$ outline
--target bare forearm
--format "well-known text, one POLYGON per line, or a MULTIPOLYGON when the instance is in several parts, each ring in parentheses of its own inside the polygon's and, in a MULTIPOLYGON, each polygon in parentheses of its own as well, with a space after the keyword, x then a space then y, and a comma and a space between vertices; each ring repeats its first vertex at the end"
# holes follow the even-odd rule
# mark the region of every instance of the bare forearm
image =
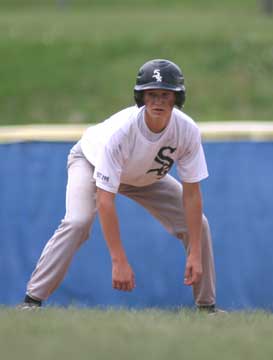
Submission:
POLYGON ((186 221, 188 229, 189 243, 189 255, 187 259, 184 277, 184 285, 193 285, 199 282, 201 278, 202 274, 201 247, 201 240, 202 218, 202 200, 200 188, 198 183, 188 184, 190 183, 183 183, 183 203, 185 211, 186 221))
POLYGON ((104 193, 100 190, 98 193, 98 199, 97 204, 99 217, 104 237, 106 241, 110 254, 112 261, 121 261, 126 259, 126 255, 121 241, 119 226, 118 217, 116 211, 114 200, 114 196, 109 195, 104 193), (107 198, 104 198, 106 194, 107 198))
POLYGON ((121 241, 119 228, 119 224, 114 200, 116 195, 101 189, 97 189, 97 206, 101 224, 103 232, 112 260, 112 285, 114 289, 125 291, 130 291, 134 289, 135 285, 134 273, 128 261, 121 241))
POLYGON ((196 186, 195 192, 189 191, 184 191, 183 196, 183 203, 185 211, 187 227, 188 227, 188 233, 190 245, 190 252, 193 252, 197 254, 201 254, 201 240, 202 218, 202 198, 199 186, 196 186))

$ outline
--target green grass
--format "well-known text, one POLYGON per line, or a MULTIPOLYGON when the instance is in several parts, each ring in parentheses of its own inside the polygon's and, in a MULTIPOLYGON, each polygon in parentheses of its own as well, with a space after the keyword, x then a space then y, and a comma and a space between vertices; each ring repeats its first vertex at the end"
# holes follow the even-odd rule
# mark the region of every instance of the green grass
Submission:
POLYGON ((66 309, 60 309, 48 308, 38 312, 21 311, 2 307, 0 311, 0 351, 1 359, 57 359, 61 360, 78 359, 82 360, 89 359, 101 360, 106 359, 132 360, 136 359, 151 360, 182 359, 197 360, 240 360, 244 359, 253 360, 267 360, 272 358, 273 351, 272 334, 272 327, 273 315, 265 312, 236 312, 219 316, 209 316, 205 314, 198 314, 188 310, 183 310, 175 312, 151 309, 141 311, 78 309, 74 308, 66 309))
POLYGON ((132 2, 117 1, 118 6, 113 6, 113 1, 107 0, 102 1, 100 7, 98 1, 92 1, 93 6, 86 6, 87 1, 72 2, 63 9, 53 1, 42 2, 50 5, 42 5, 40 0, 35 7, 32 1, 22 1, 19 7, 17 1, 0 1, 0 124, 51 123, 57 122, 72 123, 98 122, 119 109, 133 103, 132 94, 136 73, 140 65, 152 58, 168 58, 180 64, 186 77, 187 97, 185 111, 198 121, 218 120, 273 120, 272 84, 273 62, 273 19, 265 16, 257 6, 256 1, 226 2, 207 1, 205 7, 202 1, 191 2, 188 0, 180 6, 178 1, 163 2, 159 1, 156 7, 154 0, 141 0, 132 8, 132 2))

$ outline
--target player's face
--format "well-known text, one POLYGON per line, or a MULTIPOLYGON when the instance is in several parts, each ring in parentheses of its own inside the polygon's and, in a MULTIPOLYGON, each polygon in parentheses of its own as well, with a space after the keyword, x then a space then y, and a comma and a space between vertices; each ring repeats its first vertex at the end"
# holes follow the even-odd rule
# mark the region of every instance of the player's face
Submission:
POLYGON ((145 119, 148 126, 151 130, 156 132, 161 130, 165 128, 169 121, 175 102, 175 92, 167 90, 154 89, 152 90, 144 90, 144 103, 146 107, 146 114, 145 119))

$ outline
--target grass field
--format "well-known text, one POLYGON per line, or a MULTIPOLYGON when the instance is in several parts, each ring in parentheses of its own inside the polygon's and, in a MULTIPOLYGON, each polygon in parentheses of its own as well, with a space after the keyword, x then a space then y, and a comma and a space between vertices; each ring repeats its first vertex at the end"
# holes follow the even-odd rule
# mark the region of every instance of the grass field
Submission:
POLYGON ((137 70, 142 63, 151 58, 168 58, 180 64, 185 74, 187 90, 187 99, 185 111, 198 121, 223 120, 273 120, 272 83, 273 61, 273 18, 264 15, 255 0, 237 2, 233 1, 189 1, 181 2, 172 0, 168 2, 148 0, 132 1, 91 1, 87 7, 88 1, 8 1, 0 0, 0 124, 51 123, 87 123, 100 121, 113 112, 133 103, 132 90, 137 70))
POLYGON ((205 314, 198 314, 188 310, 173 311, 165 311, 153 309, 140 311, 112 310, 107 311, 71 308, 66 310, 50 308, 35 312, 22 312, 14 309, 2 308, 0 312, 0 353, 1 359, 13 360, 18 359, 56 359, 63 360, 76 359, 83 360, 88 359, 101 360, 108 359, 131 360, 135 359, 152 360, 180 359, 195 360, 232 360, 267 360, 272 359, 273 352, 272 333, 273 314, 261 312, 246 313, 240 312, 217 316, 209 316, 205 314))

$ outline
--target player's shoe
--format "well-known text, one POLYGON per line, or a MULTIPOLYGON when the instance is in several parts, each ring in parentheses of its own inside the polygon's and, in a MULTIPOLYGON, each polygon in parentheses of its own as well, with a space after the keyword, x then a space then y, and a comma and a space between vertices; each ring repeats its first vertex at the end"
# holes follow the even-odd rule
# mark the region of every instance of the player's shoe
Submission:
POLYGON ((23 303, 16 306, 16 309, 21 310, 36 310, 41 309, 41 306, 34 304, 27 303, 23 302, 23 303))
POLYGON ((26 295, 23 303, 18 305, 16 308, 20 310, 35 310, 40 309, 42 305, 42 301, 41 300, 37 300, 32 298, 28 295, 26 295))
POLYGON ((210 315, 225 314, 227 314, 227 311, 217 308, 215 304, 211 305, 198 305, 197 308, 198 311, 206 313, 210 315))

